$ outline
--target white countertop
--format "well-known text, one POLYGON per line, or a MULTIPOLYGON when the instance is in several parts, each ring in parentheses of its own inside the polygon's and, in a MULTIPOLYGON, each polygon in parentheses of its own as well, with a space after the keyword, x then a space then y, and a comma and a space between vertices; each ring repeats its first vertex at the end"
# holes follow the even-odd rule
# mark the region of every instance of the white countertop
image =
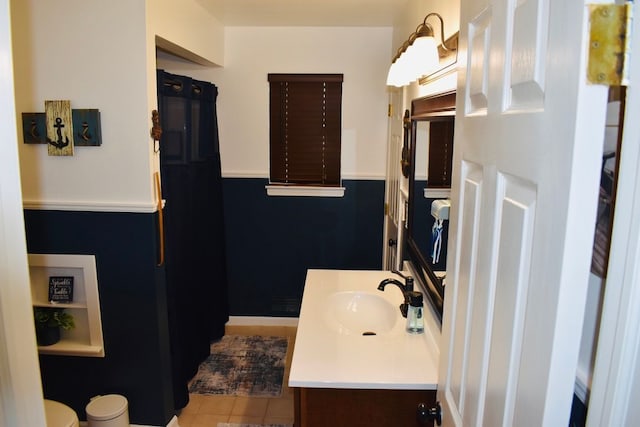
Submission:
POLYGON ((388 285, 383 293, 376 288, 384 278, 395 278, 403 282, 396 274, 385 271, 308 270, 307 274, 289 380, 289 387, 376 389, 394 389, 417 390, 436 389, 438 381, 438 350, 433 348, 436 341, 430 334, 429 327, 425 328, 425 334, 413 335, 405 331, 405 320, 397 309, 398 318, 391 330, 372 336, 363 336, 361 332, 353 333, 340 333, 328 325, 327 318, 326 301, 335 292, 355 291, 383 297, 397 308, 404 300, 398 286, 388 285))

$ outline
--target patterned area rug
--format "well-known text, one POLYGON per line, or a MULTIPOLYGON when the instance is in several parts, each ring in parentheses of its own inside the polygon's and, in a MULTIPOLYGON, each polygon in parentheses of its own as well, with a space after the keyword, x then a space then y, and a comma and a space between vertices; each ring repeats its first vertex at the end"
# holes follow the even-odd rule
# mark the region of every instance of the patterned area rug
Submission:
POLYGON ((272 397, 281 395, 288 341, 286 337, 248 336, 226 335, 218 342, 211 344, 211 354, 199 367, 197 374, 189 383, 189 393, 212 395, 224 395, 272 397))

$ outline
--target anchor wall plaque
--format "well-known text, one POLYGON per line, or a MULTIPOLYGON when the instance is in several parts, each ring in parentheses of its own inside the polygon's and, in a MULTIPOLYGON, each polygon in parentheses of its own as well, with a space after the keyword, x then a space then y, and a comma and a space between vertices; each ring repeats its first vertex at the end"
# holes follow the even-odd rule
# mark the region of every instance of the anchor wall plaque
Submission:
POLYGON ((48 146, 48 154, 52 156, 72 156, 74 144, 73 125, 71 108, 69 100, 45 100, 46 131, 46 135, 48 146))
MULTIPOLYGON (((72 109, 72 118, 74 133, 74 146, 100 146, 102 141, 101 132, 100 113, 98 109, 72 109)), ((23 140, 25 144, 48 144, 46 132, 46 122, 45 113, 39 112, 22 112, 23 140)))

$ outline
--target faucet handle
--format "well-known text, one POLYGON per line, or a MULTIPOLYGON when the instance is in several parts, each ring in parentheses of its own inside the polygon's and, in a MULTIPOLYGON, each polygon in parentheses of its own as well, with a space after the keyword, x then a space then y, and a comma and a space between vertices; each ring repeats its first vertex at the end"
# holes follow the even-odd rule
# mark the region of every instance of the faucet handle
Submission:
POLYGON ((396 274, 402 278, 406 280, 409 276, 405 276, 404 274, 399 271, 395 269, 392 269, 391 272, 395 274, 396 274))
POLYGON ((414 280, 412 276, 405 276, 404 274, 397 270, 392 269, 391 272, 398 275, 405 280, 405 290, 408 291, 413 291, 414 287, 414 280))
POLYGON ((414 289, 414 278, 410 276, 406 276, 408 277, 405 277, 405 288, 407 292, 413 291, 414 289))

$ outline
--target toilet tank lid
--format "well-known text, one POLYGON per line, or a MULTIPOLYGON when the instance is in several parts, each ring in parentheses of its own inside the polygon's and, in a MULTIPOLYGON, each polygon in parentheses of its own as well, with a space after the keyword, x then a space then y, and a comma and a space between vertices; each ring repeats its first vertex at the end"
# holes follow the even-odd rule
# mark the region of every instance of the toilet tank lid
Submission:
POLYGON ((107 395, 97 396, 91 399, 91 400, 86 407, 86 411, 88 416, 95 420, 108 420, 119 416, 127 410, 128 401, 124 396, 113 394, 107 395))

